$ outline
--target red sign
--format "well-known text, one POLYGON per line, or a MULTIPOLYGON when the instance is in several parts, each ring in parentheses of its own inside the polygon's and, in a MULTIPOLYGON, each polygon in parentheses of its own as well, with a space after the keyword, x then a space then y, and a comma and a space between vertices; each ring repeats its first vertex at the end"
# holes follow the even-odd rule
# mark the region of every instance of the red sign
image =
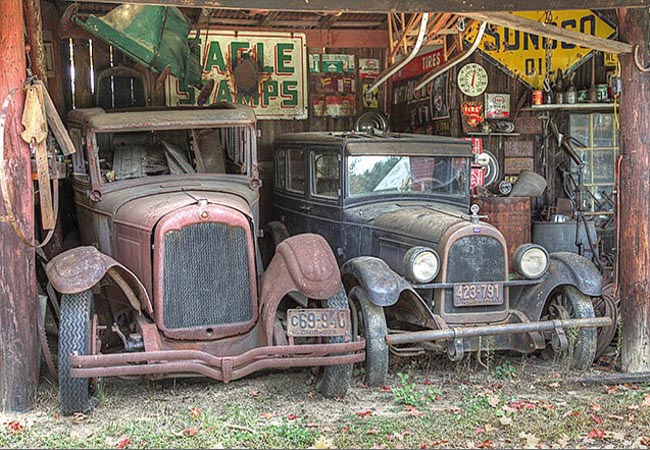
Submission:
POLYGON ((443 48, 441 48, 417 56, 404 67, 395 74, 392 78, 392 82, 413 78, 431 71, 442 64, 445 60, 443 48))
MULTIPOLYGON (((485 172, 483 168, 476 166, 473 163, 470 175, 470 188, 472 193, 476 193, 476 186, 484 186, 484 178, 485 172)), ((472 154, 482 154, 482 138, 462 138, 463 140, 467 140, 471 141, 472 145, 472 154)))

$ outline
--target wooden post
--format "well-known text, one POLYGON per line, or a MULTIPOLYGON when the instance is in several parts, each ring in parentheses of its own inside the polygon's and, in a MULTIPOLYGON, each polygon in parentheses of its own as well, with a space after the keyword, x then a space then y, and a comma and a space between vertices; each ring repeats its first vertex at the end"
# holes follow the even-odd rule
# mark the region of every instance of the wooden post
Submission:
POLYGON ((24 10, 26 22, 26 27, 28 34, 28 41, 30 45, 29 55, 30 55, 32 73, 37 76, 47 85, 48 81, 46 72, 45 59, 45 52, 43 42, 43 26, 41 8, 41 0, 24 0, 24 10))
MULTIPOLYGON (((620 112, 622 152, 620 194, 620 282, 623 326, 622 331, 622 367, 625 372, 650 371, 650 175, 650 73, 644 73, 636 67, 632 54, 627 54, 620 57, 622 82, 621 108, 620 112)), ((619 10, 619 27, 621 40, 641 47, 641 63, 650 64, 648 44, 650 37, 650 14, 647 8, 619 10)))
MULTIPOLYGON (((0 411, 23 411, 31 408, 38 380, 38 364, 39 352, 36 323, 37 300, 35 283, 34 250, 26 246, 14 232, 10 223, 0 220, 0 411)), ((6 127, 4 131, 6 172, 13 209, 23 232, 28 239, 33 239, 34 208, 29 149, 19 135, 22 130, 21 119, 24 97, 22 91, 13 96, 7 115, 6 127)), ((0 103, 11 90, 22 85, 26 69, 23 27, 23 5, 21 0, 1 0, 0 5, 0 59, 2 66, 0 73, 0 103)), ((4 204, 0 200, 0 218, 5 216, 4 204)))

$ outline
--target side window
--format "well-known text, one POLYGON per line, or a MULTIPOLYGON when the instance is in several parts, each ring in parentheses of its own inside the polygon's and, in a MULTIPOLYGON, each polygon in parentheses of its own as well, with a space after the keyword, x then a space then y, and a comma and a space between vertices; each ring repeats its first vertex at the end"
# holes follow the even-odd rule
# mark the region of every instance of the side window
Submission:
POLYGON ((76 151, 72 156, 73 166, 73 173, 76 175, 86 175, 85 151, 86 149, 84 144, 82 132, 79 128, 72 127, 70 130, 70 136, 73 143, 75 147, 76 151))
POLYGON ((323 197, 336 199, 339 195, 340 178, 339 157, 338 152, 326 151, 313 151, 311 155, 312 175, 313 173, 311 191, 313 195, 323 197))
POLYGON ((288 170, 288 189, 297 192, 304 192, 305 184, 305 170, 304 149, 290 149, 288 152, 288 161, 289 165, 288 170))
POLYGON ((281 150, 276 154, 275 171, 275 187, 279 189, 285 189, 286 171, 286 150, 281 150))

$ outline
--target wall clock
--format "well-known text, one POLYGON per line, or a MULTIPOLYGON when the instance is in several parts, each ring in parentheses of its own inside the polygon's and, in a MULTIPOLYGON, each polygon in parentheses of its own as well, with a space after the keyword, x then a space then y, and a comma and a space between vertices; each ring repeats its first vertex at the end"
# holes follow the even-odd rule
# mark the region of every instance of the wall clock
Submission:
POLYGON ((470 97, 475 97, 481 94, 486 90, 488 83, 488 75, 486 69, 478 63, 468 63, 458 71, 457 80, 458 87, 462 93, 470 97))

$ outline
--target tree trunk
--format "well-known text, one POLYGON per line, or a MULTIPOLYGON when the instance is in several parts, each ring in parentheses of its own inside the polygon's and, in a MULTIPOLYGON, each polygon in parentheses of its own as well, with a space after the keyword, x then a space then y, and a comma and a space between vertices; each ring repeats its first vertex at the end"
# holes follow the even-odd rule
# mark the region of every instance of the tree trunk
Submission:
MULTIPOLYGON (((37 299, 35 283, 34 250, 26 246, 14 232, 10 223, 0 219, 0 410, 5 411, 23 411, 31 408, 38 380, 38 365, 39 351, 36 326, 37 299)), ((29 149, 20 136, 22 130, 21 117, 25 95, 19 91, 14 96, 8 109, 6 127, 4 131, 6 172, 12 205, 19 224, 28 240, 33 238, 34 208, 29 149)), ((13 88, 20 87, 25 77, 25 55, 23 17, 23 5, 21 0, 1 0, 0 5, 0 59, 2 66, 0 73, 0 102, 4 102, 7 95, 13 88)), ((5 218, 4 204, 0 200, 0 217, 5 218)))
MULTIPOLYGON (((622 82, 621 107, 621 151, 623 158, 621 163, 620 204, 620 281, 623 325, 622 334, 622 367, 625 372, 650 371, 650 144, 650 73, 644 73, 636 67, 633 56, 628 54, 620 57, 622 82)), ((648 45, 650 34, 650 14, 647 8, 619 10, 619 28, 622 41, 641 46, 641 63, 650 64, 648 45)))

